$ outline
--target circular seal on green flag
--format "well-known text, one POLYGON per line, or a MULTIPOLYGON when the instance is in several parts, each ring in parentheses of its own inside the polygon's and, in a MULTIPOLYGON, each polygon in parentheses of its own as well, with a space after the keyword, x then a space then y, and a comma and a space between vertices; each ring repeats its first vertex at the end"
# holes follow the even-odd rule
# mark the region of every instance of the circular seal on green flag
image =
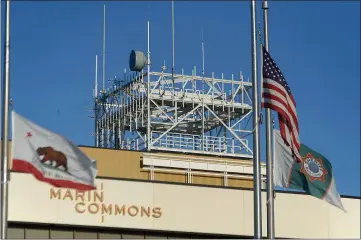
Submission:
POLYGON ((322 160, 314 157, 311 153, 307 153, 305 157, 302 157, 301 169, 299 170, 303 173, 308 177, 311 182, 318 180, 323 182, 325 181, 325 177, 328 172, 327 171, 323 164, 322 160))

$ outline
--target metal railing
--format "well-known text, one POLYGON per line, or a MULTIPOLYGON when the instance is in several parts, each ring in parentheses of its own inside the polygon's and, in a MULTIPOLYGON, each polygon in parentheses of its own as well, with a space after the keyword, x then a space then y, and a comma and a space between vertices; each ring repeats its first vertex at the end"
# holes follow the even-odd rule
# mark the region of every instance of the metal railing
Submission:
MULTIPOLYGON (((152 148, 162 148, 184 150, 209 153, 209 152, 218 153, 230 153, 234 154, 239 153, 246 150, 246 149, 237 139, 225 137, 209 136, 204 136, 198 135, 178 133, 168 133, 160 139, 153 144, 152 148)), ((163 132, 157 131, 152 131, 152 141, 158 138, 163 132)), ((248 139, 242 139, 242 142, 248 147, 248 139)))

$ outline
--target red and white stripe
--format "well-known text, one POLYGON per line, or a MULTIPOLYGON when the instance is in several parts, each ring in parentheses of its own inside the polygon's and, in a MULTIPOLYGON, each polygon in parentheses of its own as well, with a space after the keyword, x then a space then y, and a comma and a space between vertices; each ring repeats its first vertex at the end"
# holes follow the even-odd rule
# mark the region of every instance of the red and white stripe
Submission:
POLYGON ((282 137, 285 141, 291 148, 297 160, 301 162, 301 158, 299 153, 300 147, 299 133, 298 120, 295 101, 292 95, 288 93, 286 89, 280 84, 272 79, 264 78, 262 86, 262 101, 261 106, 265 108, 269 108, 277 112, 278 112, 280 132, 282 137))

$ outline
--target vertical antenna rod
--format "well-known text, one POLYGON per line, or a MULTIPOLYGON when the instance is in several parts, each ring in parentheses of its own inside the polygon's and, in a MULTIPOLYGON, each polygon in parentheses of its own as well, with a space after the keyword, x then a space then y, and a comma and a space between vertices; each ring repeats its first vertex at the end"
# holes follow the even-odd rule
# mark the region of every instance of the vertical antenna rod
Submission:
POLYGON ((147 33, 147 150, 150 151, 151 149, 151 121, 150 100, 150 63, 151 65, 150 58, 150 23, 148 20, 147 33))
MULTIPOLYGON (((275 239, 274 212, 274 196, 273 175, 273 170, 272 147, 272 140, 271 136, 272 132, 271 121, 271 111, 269 108, 265 108, 266 114, 266 156, 267 178, 267 239, 275 239)), ((268 51, 268 0, 263 0, 263 4, 262 6, 263 10, 264 22, 264 48, 268 51)), ((262 75, 262 83, 263 81, 263 73, 262 75)))
POLYGON ((98 90, 98 55, 96 55, 95 68, 95 90, 94 97, 97 98, 98 90))
POLYGON ((202 54, 202 76, 204 76, 205 69, 205 65, 204 61, 205 63, 204 52, 204 45, 203 30, 203 25, 202 23, 201 30, 201 38, 202 54))
POLYGON ((3 95, 2 104, 3 102, 2 111, 2 127, 1 156, 1 235, 1 239, 8 239, 8 175, 8 157, 9 129, 9 106, 10 78, 10 15, 10 0, 7 0, 5 7, 6 18, 5 22, 6 26, 5 37, 5 66, 3 78, 3 95))
POLYGON ((175 53, 174 46, 174 0, 172 0, 172 79, 173 89, 174 87, 174 68, 175 64, 174 61, 175 63, 174 57, 175 53))
POLYGON ((103 28, 103 63, 102 76, 103 74, 102 79, 103 83, 102 87, 103 93, 105 90, 105 42, 106 26, 106 7, 104 3, 104 11, 103 28))
POLYGON ((259 144, 260 146, 259 127, 259 109, 258 98, 257 59, 256 36, 256 5, 255 0, 251 0, 251 24, 252 58, 252 91, 253 125, 254 130, 253 135, 253 166, 254 188, 254 238, 258 239, 262 238, 262 233, 261 194, 260 164, 260 151, 259 144))

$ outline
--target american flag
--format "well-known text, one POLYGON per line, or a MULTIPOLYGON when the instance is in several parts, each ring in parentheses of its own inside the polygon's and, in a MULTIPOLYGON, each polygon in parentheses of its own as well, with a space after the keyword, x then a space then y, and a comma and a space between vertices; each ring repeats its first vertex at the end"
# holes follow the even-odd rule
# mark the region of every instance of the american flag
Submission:
POLYGON ((296 103, 294 99, 290 88, 281 71, 265 48, 263 46, 263 69, 262 98, 261 107, 272 109, 278 113, 280 132, 283 139, 288 146, 290 146, 295 158, 300 162, 302 159, 299 153, 300 149, 299 130, 296 108, 296 103))

